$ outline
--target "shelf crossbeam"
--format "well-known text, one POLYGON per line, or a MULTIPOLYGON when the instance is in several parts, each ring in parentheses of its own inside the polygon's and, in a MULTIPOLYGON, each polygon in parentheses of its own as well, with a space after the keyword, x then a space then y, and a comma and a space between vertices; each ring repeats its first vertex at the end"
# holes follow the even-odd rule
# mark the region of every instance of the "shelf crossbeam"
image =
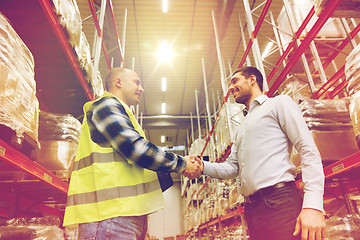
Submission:
POLYGON ((60 25, 51 5, 49 1, 50 0, 38 0, 44 12, 47 19, 51 26, 69 62, 83 89, 88 100, 94 100, 95 98, 85 78, 75 57, 72 49, 60 25))
MULTIPOLYGON (((350 171, 355 168, 360 167, 360 151, 359 151, 355 153, 334 163, 323 168, 325 179, 329 179, 343 173, 350 171)), ((304 187, 304 184, 301 179, 296 182, 297 187, 301 189, 302 188, 304 187)))
POLYGON ((19 169, 33 176, 48 185, 56 189, 65 194, 67 194, 68 188, 68 184, 52 173, 37 163, 33 161, 27 157, 23 154, 19 152, 2 140, 0 140, 0 160, 7 162, 19 169))
POLYGON ((349 171, 355 168, 360 166, 360 151, 351 155, 332 164, 324 168, 325 179, 331 178, 342 173, 349 171))
POLYGON ((326 83, 314 93, 316 99, 318 99, 332 86, 342 77, 345 75, 344 69, 345 71, 345 65, 343 65, 326 83))
POLYGON ((309 32, 307 34, 299 46, 295 51, 293 55, 278 77, 274 82, 270 88, 268 92, 268 96, 272 96, 281 84, 289 72, 298 60, 305 50, 313 40, 321 29, 332 14, 341 2, 343 0, 330 0, 323 12, 320 15, 309 32))

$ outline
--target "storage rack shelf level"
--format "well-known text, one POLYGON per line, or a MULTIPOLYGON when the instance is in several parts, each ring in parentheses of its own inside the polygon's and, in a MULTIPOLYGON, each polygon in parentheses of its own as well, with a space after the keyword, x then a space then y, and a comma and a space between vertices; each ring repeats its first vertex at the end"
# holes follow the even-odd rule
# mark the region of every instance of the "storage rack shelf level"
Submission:
POLYGON ((59 23, 55 13, 54 12, 50 3, 49 0, 39 0, 39 2, 42 8, 47 19, 53 30, 53 31, 57 38, 73 70, 86 95, 87 99, 92 100, 94 100, 94 96, 89 87, 80 68, 72 49, 66 37, 63 29, 59 23))
MULTIPOLYGON (((25 0, 12 1, 4 0, 0 6, 0 10, 9 20, 15 30, 29 48, 34 56, 35 64, 35 77, 41 109, 65 114, 69 113, 77 117, 82 114, 82 105, 88 100, 93 100, 94 96, 77 60, 73 49, 68 42, 66 30, 60 25, 52 6, 52 1, 48 0, 29 1, 25 0), (71 89, 71 97, 66 93, 71 89), (50 90, 49 94, 45 93, 50 90)), ((7 218, 19 216, 35 216, 35 214, 43 213, 63 217, 63 207, 66 202, 68 183, 30 159, 2 140, 0 140, 0 156, 1 172, 0 193, 2 197, 0 204, 0 216, 7 218), (11 177, 12 172, 16 174, 21 173, 26 176, 20 180, 15 177, 11 177), (15 209, 7 209, 9 207, 15 209)))
MULTIPOLYGON (((68 189, 68 184, 48 170, 30 159, 10 146, 4 141, 0 140, 0 160, 26 173, 39 181, 34 181, 12 182, 0 181, 1 193, 4 199, 10 200, 16 197, 16 192, 12 190, 10 191, 4 191, 10 189, 9 187, 17 189, 19 184, 32 184, 32 186, 24 186, 27 188, 31 187, 32 189, 45 190, 43 191, 34 193, 29 195, 29 199, 24 196, 20 197, 23 203, 29 205, 42 212, 62 217, 62 211, 57 209, 46 206, 41 203, 43 201, 49 201, 49 198, 53 203, 57 203, 61 198, 60 202, 67 198, 66 197, 68 189)), ((9 211, 2 209, 0 215, 4 217, 11 217, 9 211)))
MULTIPOLYGON (((241 214, 243 214, 243 207, 239 207, 238 209, 232 211, 225 215, 212 220, 199 226, 199 230, 205 230, 215 225, 223 223, 226 221, 231 221, 231 224, 241 224, 241 214)), ((195 234, 194 229, 191 229, 188 233, 187 235, 191 235, 195 234)))

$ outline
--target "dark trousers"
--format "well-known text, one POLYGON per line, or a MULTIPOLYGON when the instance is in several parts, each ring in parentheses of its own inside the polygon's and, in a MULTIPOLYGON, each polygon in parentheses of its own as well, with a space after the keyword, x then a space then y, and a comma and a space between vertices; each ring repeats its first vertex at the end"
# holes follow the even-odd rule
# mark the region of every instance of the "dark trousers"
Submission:
POLYGON ((302 196, 299 189, 297 189, 295 185, 290 185, 277 189, 275 189, 270 193, 266 195, 261 194, 260 198, 252 202, 245 202, 244 214, 248 227, 250 238, 252 240, 290 240, 301 239, 300 236, 293 237, 293 233, 295 229, 296 221, 302 207, 302 196))

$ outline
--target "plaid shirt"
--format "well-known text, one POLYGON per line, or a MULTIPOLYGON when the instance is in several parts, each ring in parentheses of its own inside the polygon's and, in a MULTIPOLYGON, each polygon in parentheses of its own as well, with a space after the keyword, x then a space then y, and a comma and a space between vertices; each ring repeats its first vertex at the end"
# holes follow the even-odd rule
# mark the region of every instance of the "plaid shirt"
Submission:
POLYGON ((145 168, 155 171, 174 172, 182 173, 186 166, 186 160, 181 156, 163 150, 153 144, 140 135, 135 129, 123 105, 114 97, 103 97, 103 98, 95 102, 91 110, 87 112, 87 116, 92 140, 101 146, 106 147, 112 147, 124 157, 139 166, 145 168))

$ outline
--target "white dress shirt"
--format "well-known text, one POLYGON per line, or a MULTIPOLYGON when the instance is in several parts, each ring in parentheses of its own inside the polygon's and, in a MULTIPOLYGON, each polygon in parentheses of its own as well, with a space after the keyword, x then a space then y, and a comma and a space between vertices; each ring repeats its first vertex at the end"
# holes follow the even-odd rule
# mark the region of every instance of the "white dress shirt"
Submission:
POLYGON ((307 127, 299 107, 289 96, 281 95, 273 98, 269 98, 265 95, 261 95, 251 102, 249 111, 242 124, 239 125, 231 150, 231 153, 226 161, 222 163, 214 163, 204 162, 204 169, 203 173, 212 177, 223 179, 229 179, 239 176, 240 180, 240 191, 242 195, 247 196, 252 194, 259 189, 267 187, 283 181, 293 181, 297 174, 295 165, 290 160, 290 155, 293 145, 299 153, 301 158, 302 178, 304 185, 304 197, 303 208, 311 208, 323 211, 324 176, 323 169, 320 155, 312 137, 311 133, 307 127))

